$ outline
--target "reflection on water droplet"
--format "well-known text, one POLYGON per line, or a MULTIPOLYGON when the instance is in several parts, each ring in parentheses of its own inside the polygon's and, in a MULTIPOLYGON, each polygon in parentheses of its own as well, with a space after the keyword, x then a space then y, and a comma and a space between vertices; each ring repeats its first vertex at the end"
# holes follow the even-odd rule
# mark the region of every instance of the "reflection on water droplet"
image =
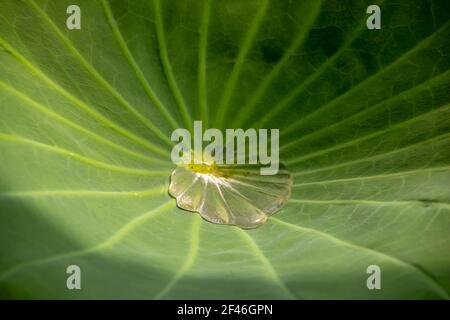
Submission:
POLYGON ((276 175, 261 175, 259 165, 245 165, 221 166, 213 164, 191 164, 177 167, 172 173, 169 189, 169 194, 176 199, 178 207, 185 210, 197 212, 205 219, 214 223, 236 225, 243 228, 254 228, 264 224, 269 216, 277 211, 286 203, 290 196, 292 185, 292 176, 282 165, 276 175))

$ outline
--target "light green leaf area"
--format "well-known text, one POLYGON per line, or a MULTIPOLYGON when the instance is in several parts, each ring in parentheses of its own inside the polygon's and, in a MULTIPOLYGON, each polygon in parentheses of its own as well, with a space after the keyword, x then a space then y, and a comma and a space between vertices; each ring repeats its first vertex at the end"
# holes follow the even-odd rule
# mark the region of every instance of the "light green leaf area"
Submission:
POLYGON ((88 0, 28 1, 0 0, 0 298, 18 298, 259 299, 374 298, 447 299, 450 291, 450 58, 449 0, 387 0, 381 3, 382 30, 366 29, 367 7, 373 1, 187 0, 98 1, 88 0), (192 126, 194 118, 217 128, 280 128, 281 160, 293 175, 294 184, 290 201, 261 227, 251 230, 209 223, 195 213, 180 210, 167 192, 172 169, 170 134, 174 128, 192 126), (66 267, 74 264, 81 267, 82 290, 66 289, 66 267), (81 30, 66 29, 66 8, 72 3, 81 7, 81 30), (366 285, 368 265, 381 267, 381 290, 369 290, 366 285))

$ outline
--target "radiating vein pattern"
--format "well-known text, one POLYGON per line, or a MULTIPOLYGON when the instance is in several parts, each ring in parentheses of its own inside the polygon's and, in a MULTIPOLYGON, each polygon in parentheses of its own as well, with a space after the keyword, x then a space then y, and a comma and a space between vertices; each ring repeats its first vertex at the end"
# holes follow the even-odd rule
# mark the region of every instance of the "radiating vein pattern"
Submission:
POLYGON ((0 298, 101 299, 448 299, 450 290, 450 18, 447 0, 394 0, 374 1, 381 9, 381 29, 366 29, 367 5, 364 1, 217 0, 81 0, 77 1, 1 0, 0 11, 0 298), (169 180, 175 166, 171 161, 171 131, 182 126, 190 131, 194 120, 202 120, 204 128, 280 128, 280 160, 292 174, 277 187, 243 176, 225 176, 219 180, 187 176, 179 167, 175 179, 169 180), (67 266, 78 265, 82 273, 82 291, 66 290, 67 266), (380 266, 382 291, 367 289, 367 267, 380 266), (66 20, 75 18, 66 9, 75 3, 81 9, 80 29, 68 29, 66 20), (252 230, 209 222, 243 225, 252 230), (180 210, 177 205, 202 214, 180 210), (292 186, 290 200, 285 189, 292 186))

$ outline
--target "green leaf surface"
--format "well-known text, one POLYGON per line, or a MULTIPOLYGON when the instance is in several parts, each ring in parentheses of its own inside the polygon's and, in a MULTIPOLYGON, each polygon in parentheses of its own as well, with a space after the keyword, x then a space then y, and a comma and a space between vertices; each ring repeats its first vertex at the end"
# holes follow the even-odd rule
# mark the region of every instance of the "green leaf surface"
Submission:
POLYGON ((445 0, 388 0, 378 3, 382 11, 382 30, 366 30, 368 1, 191 0, 31 1, 0 0, 0 298, 36 298, 239 299, 394 298, 411 299, 428 298, 447 299, 450 291, 450 58, 449 2, 445 0), (281 159, 293 175, 294 184, 290 201, 261 227, 251 230, 209 223, 196 214, 177 209, 175 201, 168 194, 169 176, 174 167, 170 159, 172 129, 180 127, 191 128, 194 118, 217 128, 280 128, 281 159), (79 4, 82 14, 81 30, 66 29, 66 8, 71 4, 79 4), (66 289, 67 265, 80 265, 82 272, 82 290, 66 289), (382 290, 367 290, 367 266, 379 264, 382 274, 382 290))

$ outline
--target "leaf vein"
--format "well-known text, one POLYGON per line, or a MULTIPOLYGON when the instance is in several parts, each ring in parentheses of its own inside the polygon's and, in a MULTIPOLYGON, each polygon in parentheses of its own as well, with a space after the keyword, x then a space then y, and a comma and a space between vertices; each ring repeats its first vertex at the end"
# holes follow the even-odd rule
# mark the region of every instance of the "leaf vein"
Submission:
POLYGON ((130 221, 117 231, 110 237, 103 241, 93 246, 82 249, 54 255, 48 257, 20 263, 8 269, 0 275, 0 282, 4 281, 20 271, 27 268, 41 265, 57 261, 63 259, 76 257, 100 251, 111 247, 127 236, 130 232, 150 219, 155 217, 172 207, 172 201, 170 200, 162 205, 154 209, 136 217, 130 221))
POLYGON ((377 250, 359 245, 343 240, 325 232, 316 229, 305 227, 300 226, 292 223, 287 222, 277 218, 271 217, 270 219, 283 226, 288 227, 301 232, 313 234, 320 237, 331 241, 332 242, 345 247, 360 251, 363 251, 369 254, 377 256, 384 260, 389 261, 397 265, 408 268, 421 275, 428 284, 441 296, 446 299, 449 298, 447 293, 436 281, 423 271, 412 264, 383 252, 377 251, 377 250))

